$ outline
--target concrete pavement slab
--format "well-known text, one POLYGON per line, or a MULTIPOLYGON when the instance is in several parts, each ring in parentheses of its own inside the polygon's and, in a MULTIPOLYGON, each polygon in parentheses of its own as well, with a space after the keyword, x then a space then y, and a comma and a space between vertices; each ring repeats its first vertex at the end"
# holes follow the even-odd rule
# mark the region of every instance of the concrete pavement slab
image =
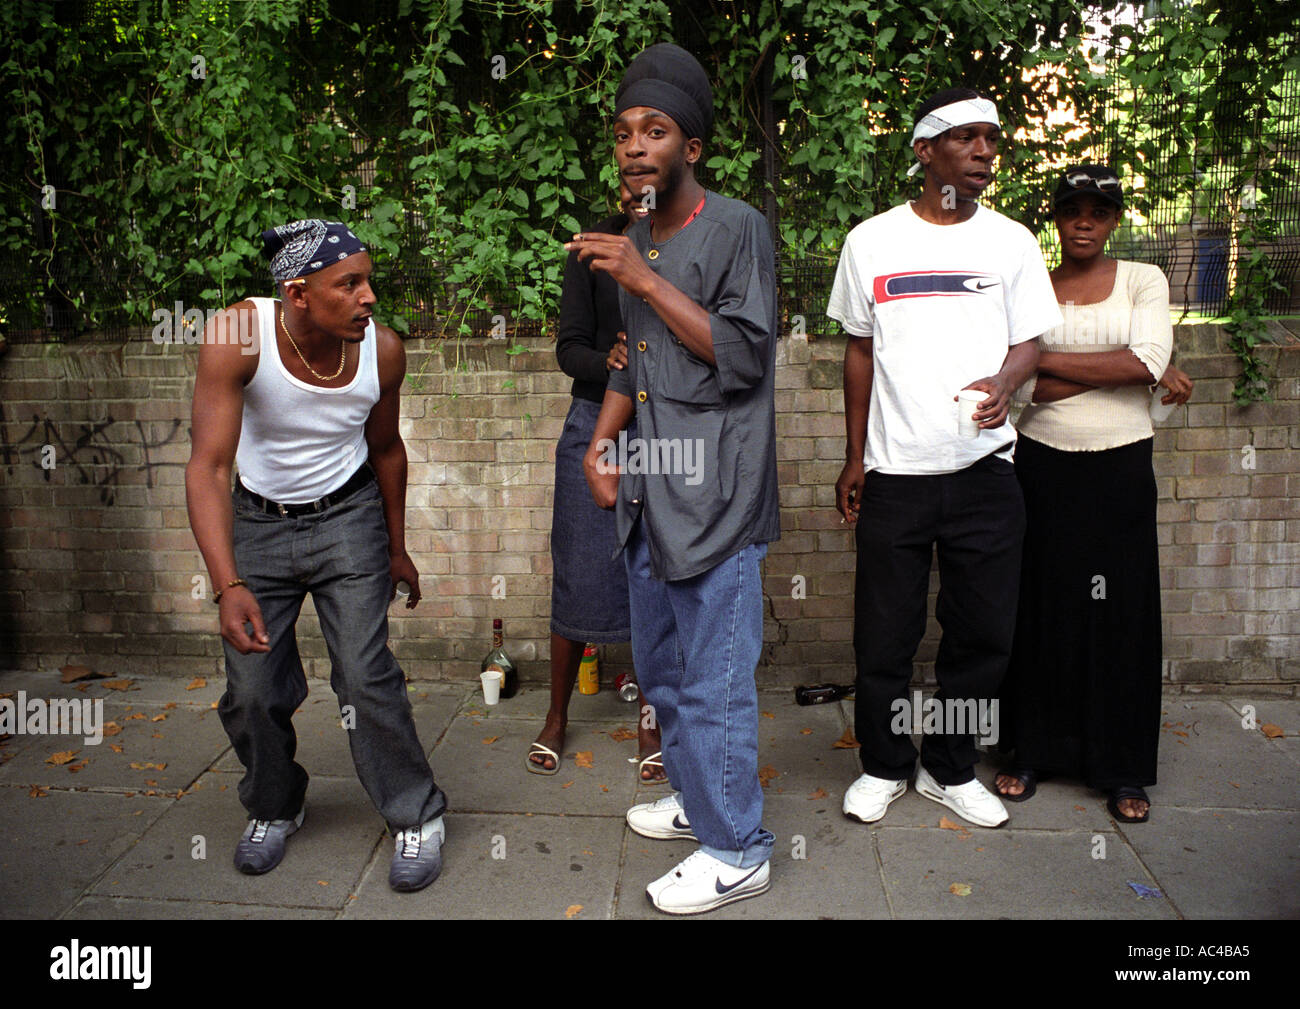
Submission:
POLYGON ((121 731, 114 735, 106 735, 98 745, 86 745, 80 736, 42 736, 39 745, 27 745, 0 768, 0 784, 26 783, 69 788, 113 788, 174 794, 194 782, 230 746, 215 710, 201 706, 178 706, 169 710, 115 699, 103 704, 104 726, 113 721, 121 731), (62 764, 48 763, 52 755, 74 751, 74 758, 62 764))
POLYGON ((1162 710, 1158 777, 1159 785, 1150 792, 1153 807, 1166 806, 1272 809, 1296 809, 1299 801, 1296 765, 1281 748, 1258 731, 1243 728, 1240 715, 1223 700, 1166 698, 1162 710))
POLYGON ((5 918, 54 918, 70 907, 90 884, 136 842, 137 838, 164 814, 171 803, 166 799, 90 792, 74 792, 50 789, 44 797, 31 797, 26 787, 0 787, 0 907, 5 918))
POLYGON ((1121 830, 1180 911, 1188 918, 1300 918, 1300 814, 1293 811, 1244 811, 1155 807, 1154 803, 1149 823, 1124 826, 1121 830))
POLYGON ((247 822, 230 774, 208 773, 196 785, 196 790, 177 801, 142 835, 137 844, 111 867, 90 891, 98 896, 201 901, 299 907, 342 907, 384 832, 384 824, 355 779, 316 778, 308 788, 304 826, 288 840, 284 861, 273 872, 257 877, 241 875, 232 864, 234 848, 247 822), (203 838, 205 858, 195 858, 196 838, 203 838))
POLYGON ((625 759, 635 753, 635 738, 616 742, 608 732, 588 722, 570 724, 559 773, 548 777, 527 772, 523 763, 538 726, 513 718, 481 718, 462 713, 454 720, 430 758, 440 786, 447 792, 453 812, 578 813, 622 818, 636 794, 635 766, 625 759), (589 754, 590 767, 579 766, 578 753, 589 754))
POLYGON ((451 814, 446 817, 448 833, 444 853, 444 873, 431 886, 416 894, 396 894, 387 886, 392 844, 381 845, 344 910, 344 918, 492 919, 497 918, 547 918, 609 918, 619 869, 622 821, 609 817, 451 814))
POLYGON ((77 903, 64 917, 69 920, 299 920, 328 920, 337 917, 337 911, 323 909, 187 900, 149 900, 88 896, 77 903))
POLYGON ((1140 899, 1128 882, 1158 887, 1118 833, 1020 831, 1006 828, 969 833, 931 828, 879 827, 877 835, 883 874, 893 914, 900 918, 1089 918, 1170 919, 1177 915, 1167 899, 1140 899), (1105 839, 1105 859, 1093 858, 1098 836, 1105 839), (970 887, 966 896, 952 891, 970 887))

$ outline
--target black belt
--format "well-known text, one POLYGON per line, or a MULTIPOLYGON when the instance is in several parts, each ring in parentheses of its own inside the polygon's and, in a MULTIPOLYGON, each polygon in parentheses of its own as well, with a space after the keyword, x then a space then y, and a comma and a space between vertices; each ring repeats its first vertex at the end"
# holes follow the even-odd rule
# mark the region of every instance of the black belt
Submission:
POLYGON ((368 464, 364 464, 339 488, 333 492, 314 501, 297 504, 282 504, 269 500, 251 491, 239 480, 238 488, 245 498, 261 510, 270 515, 282 517, 295 517, 318 513, 341 502, 355 492, 374 480, 374 475, 368 464))

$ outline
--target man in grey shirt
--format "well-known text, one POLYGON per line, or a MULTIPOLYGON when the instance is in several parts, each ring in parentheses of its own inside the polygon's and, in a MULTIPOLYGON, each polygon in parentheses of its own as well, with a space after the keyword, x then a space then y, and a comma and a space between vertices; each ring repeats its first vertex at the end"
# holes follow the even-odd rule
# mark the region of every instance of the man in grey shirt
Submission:
POLYGON ((762 640, 762 593, 759 563, 779 531, 774 422, 775 284, 772 240, 764 217, 746 204, 705 191, 693 174, 712 120, 712 97, 706 74, 695 59, 675 45, 650 46, 631 63, 616 97, 615 150, 621 175, 636 196, 652 195, 651 213, 623 236, 583 233, 565 246, 617 281, 628 342, 628 368, 612 372, 584 467, 598 505, 615 510, 629 576, 633 650, 639 681, 662 729, 663 761, 675 794, 628 810, 628 824, 644 837, 698 839, 701 848, 646 889, 652 904, 670 914, 697 914, 766 891, 773 836, 761 825, 762 793, 757 774, 757 700, 754 677, 762 640), (624 429, 635 413, 638 437, 629 440, 624 429))

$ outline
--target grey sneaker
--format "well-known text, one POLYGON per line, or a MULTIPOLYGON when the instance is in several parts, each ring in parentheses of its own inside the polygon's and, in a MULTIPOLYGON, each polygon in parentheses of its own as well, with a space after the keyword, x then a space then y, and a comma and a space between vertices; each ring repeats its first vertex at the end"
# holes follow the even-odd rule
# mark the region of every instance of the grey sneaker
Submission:
POLYGON ((234 858, 234 865, 240 872, 251 875, 259 875, 271 871, 280 863, 284 856, 286 839, 298 830, 304 821, 305 806, 294 819, 250 820, 246 829, 237 846, 234 858))
POLYGON ((425 888, 437 878, 442 868, 441 847, 445 837, 444 819, 440 816, 424 824, 399 831, 395 837, 395 849, 390 868, 390 887, 397 892, 413 892, 425 888))

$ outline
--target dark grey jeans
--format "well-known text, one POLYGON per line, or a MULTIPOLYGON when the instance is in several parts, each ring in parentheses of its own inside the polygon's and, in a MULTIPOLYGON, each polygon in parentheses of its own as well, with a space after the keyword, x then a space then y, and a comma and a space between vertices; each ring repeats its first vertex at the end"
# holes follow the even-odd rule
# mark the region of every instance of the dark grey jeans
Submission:
POLYGON ((444 813, 447 798, 437 786, 415 728, 404 675, 388 647, 388 608, 391 591, 387 533, 378 486, 372 481, 343 501, 319 513, 290 519, 269 515, 252 505, 237 487, 234 493, 234 550, 239 573, 258 600, 270 639, 270 652, 241 655, 224 641, 228 685, 217 710, 245 771, 238 794, 252 819, 286 819, 298 815, 309 782, 306 770, 294 760, 297 741, 291 718, 309 692, 297 646, 295 625, 307 592, 311 593, 332 664, 331 684, 341 707, 352 706, 356 725, 346 731, 359 779, 391 830, 396 831, 426 822, 444 813))

